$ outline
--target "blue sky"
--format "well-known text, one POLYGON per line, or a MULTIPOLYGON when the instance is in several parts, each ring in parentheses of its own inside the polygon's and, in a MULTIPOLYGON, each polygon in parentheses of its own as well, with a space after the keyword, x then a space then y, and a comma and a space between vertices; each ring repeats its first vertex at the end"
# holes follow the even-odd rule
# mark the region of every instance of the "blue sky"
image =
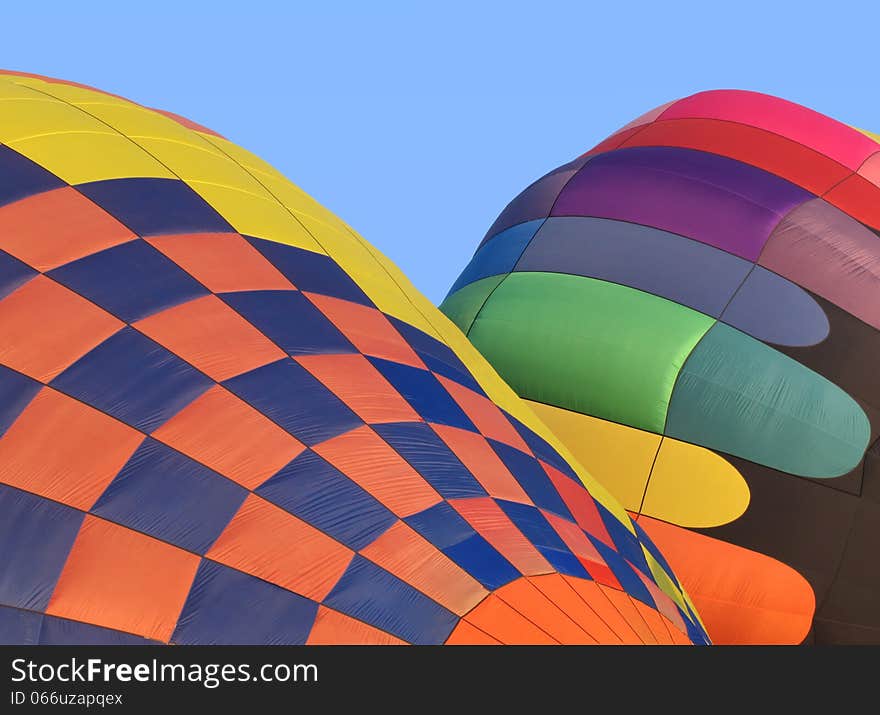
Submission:
POLYGON ((611 2, 399 2, 205 2, 153 0, 137 3, 78 1, 74 3, 19 3, 17 9, 4 5, 0 66, 79 81, 193 118, 259 154, 351 224, 392 258, 433 301, 441 300, 495 216, 516 193, 541 174, 574 157, 635 116, 665 101, 708 88, 744 88, 780 95, 867 129, 880 130, 880 57, 877 50, 880 4, 872 2, 691 2, 627 0, 611 2))

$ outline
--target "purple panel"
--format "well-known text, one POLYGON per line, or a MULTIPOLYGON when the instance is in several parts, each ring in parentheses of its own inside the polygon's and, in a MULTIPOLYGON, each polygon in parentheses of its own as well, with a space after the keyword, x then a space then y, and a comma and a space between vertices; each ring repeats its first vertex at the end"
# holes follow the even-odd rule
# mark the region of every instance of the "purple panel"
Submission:
POLYGON ((538 218, 547 218, 560 192, 567 183, 591 157, 580 157, 560 167, 559 167, 533 183, 512 200, 502 212, 490 228, 481 242, 480 246, 500 232, 517 224, 538 218))
POLYGON ((828 319, 823 310, 807 292, 792 282, 757 265, 745 281, 721 316, 721 320, 765 342, 785 346, 808 346, 818 344, 828 336, 830 327, 828 319))
POLYGON ((634 222, 677 233, 754 261, 770 234, 785 214, 814 195, 763 170, 720 156, 687 149, 664 147, 640 147, 618 150, 595 156, 564 187, 552 211, 553 216, 593 216, 634 222))
POLYGON ((832 302, 875 328, 880 329, 880 238, 856 220, 821 199, 813 199, 791 212, 773 232, 760 258, 760 264, 832 302))

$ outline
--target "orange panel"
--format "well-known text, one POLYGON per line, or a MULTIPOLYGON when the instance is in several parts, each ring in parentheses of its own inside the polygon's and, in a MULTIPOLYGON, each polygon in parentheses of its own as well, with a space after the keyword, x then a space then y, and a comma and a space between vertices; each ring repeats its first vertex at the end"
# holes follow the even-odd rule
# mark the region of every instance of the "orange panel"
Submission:
POLYGON ((283 358, 287 355, 256 328, 216 296, 208 295, 163 311, 136 322, 133 326, 160 344, 190 363, 216 381, 221 381, 283 358))
POLYGON ((435 375, 447 391, 484 436, 511 446, 531 456, 531 451, 510 422, 494 402, 470 389, 440 375, 435 375))
POLYGON ((360 551, 362 555, 409 584, 458 615, 463 616, 488 595, 487 591, 474 579, 435 547, 403 522, 398 521, 368 546, 360 551))
POLYGON ((225 233, 201 233, 199 234, 167 235, 148 238, 147 241, 193 276, 211 291, 217 293, 253 290, 291 290, 295 287, 264 257, 239 234, 225 233))
POLYGON ((445 645, 502 645, 502 643, 476 627, 465 620, 461 620, 447 639, 445 645))
POLYGON ((293 515, 251 493, 206 555, 209 558, 282 587, 316 601, 321 601, 332 589, 347 567, 353 555, 352 551, 293 515))
POLYGON ((362 426, 313 447, 314 451, 375 497, 399 517, 404 517, 421 511, 441 501, 440 495, 389 445, 367 426, 362 426))
POLYGON ((46 610, 47 614, 133 633, 147 638, 169 642, 200 562, 200 557, 148 536, 87 514, 46 610))
POLYGON ((342 400, 365 422, 373 424, 396 422, 422 421, 422 419, 402 396, 363 355, 349 354, 325 355, 299 356, 294 359, 304 367, 342 400))
POLYGON ((448 500, 458 513, 521 573, 525 575, 536 575, 555 571, 530 541, 526 538, 493 500, 487 497, 448 500))
POLYGON ((191 403, 152 434, 157 439, 249 489, 254 489, 301 453, 304 447, 299 441, 252 407, 222 387, 216 385, 191 403))
POLYGON ((134 233, 72 187, 65 187, 26 198, 0 208, 0 248, 42 272, 47 271, 83 257, 136 238, 134 233))
POLYGON ((483 436, 460 428, 430 423, 431 427, 479 482, 489 495, 497 498, 532 505, 531 500, 483 436))
POLYGON ((640 645, 644 643, 643 639, 614 605, 600 586, 594 581, 563 575, 562 577, 597 614, 621 640, 626 645, 640 645))
POLYGON ((623 617, 626 621, 637 633, 642 641, 646 644, 656 644, 657 640, 653 633, 639 611, 634 604, 634 600, 625 592, 598 583, 599 588, 604 592, 613 605, 623 617))
POLYGON ((771 557, 647 517, 641 516, 638 522, 660 550, 692 599, 713 642, 717 644, 800 644, 810 631, 815 610, 815 596, 808 582, 795 570, 771 557))
POLYGON ((551 645, 559 643, 532 622, 507 604, 494 594, 490 594, 487 598, 478 605, 464 620, 504 644, 531 645, 551 645))
POLYGON ((93 303, 43 275, 38 275, 20 287, 0 302, 0 362, 43 382, 49 382, 78 359, 123 327, 122 322, 93 303))
POLYGON ((310 632, 306 645, 407 645, 407 643, 379 629, 321 605, 318 609, 315 621, 310 632))
POLYGON ((91 507, 135 451, 144 438, 144 434, 91 407, 45 386, 36 396, 0 440, 0 481, 83 510, 91 507))
POLYGON ((560 574, 549 574, 541 576, 527 578, 544 596, 557 605, 590 636, 601 644, 621 644, 622 640, 583 599, 560 574))
POLYGON ((597 640, 584 631, 576 622, 551 601, 527 579, 517 579, 494 592, 499 598, 534 623, 553 638, 563 644, 596 644, 597 640))
POLYGON ((665 624, 666 620, 653 608, 634 598, 630 600, 639 612, 651 631, 658 643, 662 645, 668 645, 673 643, 671 635, 665 624))
POLYGON ((424 369, 425 365, 383 313, 371 307, 332 297, 309 293, 305 293, 311 302, 334 323, 359 351, 365 354, 424 369))

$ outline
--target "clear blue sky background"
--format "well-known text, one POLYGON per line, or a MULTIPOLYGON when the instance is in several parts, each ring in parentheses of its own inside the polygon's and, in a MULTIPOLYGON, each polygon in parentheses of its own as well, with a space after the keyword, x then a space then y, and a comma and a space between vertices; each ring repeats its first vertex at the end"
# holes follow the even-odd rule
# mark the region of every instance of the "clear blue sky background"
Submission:
POLYGON ((864 128, 880 130, 880 3, 843 1, 650 2, 646 0, 497 2, 394 3, 371 0, 360 2, 175 1, 77 2, 3 3, 0 67, 72 79, 188 116, 256 152, 346 220, 394 260, 433 301, 440 301, 495 216, 514 195, 539 175, 577 155, 632 118, 665 101, 707 88, 746 88, 780 95, 864 128))

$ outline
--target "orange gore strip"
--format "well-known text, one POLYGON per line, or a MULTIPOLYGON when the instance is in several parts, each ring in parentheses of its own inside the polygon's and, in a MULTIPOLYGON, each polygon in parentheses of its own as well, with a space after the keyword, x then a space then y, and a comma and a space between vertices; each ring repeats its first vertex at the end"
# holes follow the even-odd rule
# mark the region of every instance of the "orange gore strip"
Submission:
POLYGON ((89 510, 144 439, 144 435, 112 417, 45 386, 34 398, 0 440, 0 481, 13 486, 83 510, 89 510))
POLYGON ((123 327, 122 322, 93 303, 43 275, 38 275, 20 287, 0 302, 0 362, 43 382, 49 382, 78 359, 123 327))
POLYGON ((65 187, 26 198, 0 208, 0 248, 42 272, 136 238, 134 233, 72 187, 65 187))
POLYGON ((596 644, 597 640, 586 632, 556 604, 549 599, 527 579, 521 578, 504 586, 496 592, 497 596, 562 644, 596 644))
POLYGON ((435 547, 403 522, 398 521, 359 553, 455 613, 462 616, 488 595, 487 591, 474 579, 435 547))
POLYGON ((507 500, 532 505, 531 500, 483 436, 460 428, 431 423, 431 427, 479 482, 490 496, 507 500))
POLYGON ((490 497, 448 500, 451 506, 522 574, 531 576, 555 571, 531 542, 519 530, 495 502, 490 497))
POLYGON ((484 436, 498 441, 513 447, 527 454, 532 455, 531 451, 513 426, 496 405, 488 399, 470 389, 440 375, 436 375, 438 380, 484 436))
POLYGON ((601 644, 621 644, 621 639, 566 581, 561 574, 548 574, 543 576, 528 577, 529 581, 549 600, 556 604, 561 610, 597 642, 601 644))
POLYGON ((625 592, 600 584, 600 588, 633 629, 637 632, 642 641, 647 644, 656 644, 656 638, 639 611, 634 604, 634 600, 625 592))
POLYGON ((332 589, 347 567, 353 555, 352 551, 298 518, 251 493, 206 556, 225 565, 250 574, 316 601, 321 601, 332 589))
POLYGON ((550 645, 559 643, 537 626, 494 594, 490 594, 487 598, 476 607, 465 619, 479 629, 504 644, 519 644, 550 645))
POLYGON ((287 355, 255 327, 213 294, 173 307, 134 323, 134 327, 187 361, 216 381, 222 381, 282 358, 287 355))
POLYGON ((265 258, 239 234, 225 233, 202 233, 198 234, 165 235, 146 239, 150 244, 184 269, 214 293, 254 290, 291 290, 295 287, 265 258))
POLYGON ((318 609, 316 617, 307 641, 307 645, 407 645, 407 643, 387 633, 355 619, 321 605, 318 609))
POLYGON ((650 629, 659 644, 664 645, 668 645, 673 643, 670 632, 666 625, 666 620, 658 611, 637 599, 632 598, 632 602, 640 613, 650 629))
POLYGON ((382 312, 372 308, 341 299, 312 293, 304 293, 313 304, 333 322, 336 326, 352 343, 361 353, 424 369, 425 365, 414 351, 382 312))
POLYGON ((371 494, 399 517, 405 517, 428 508, 441 501, 440 495, 395 451, 368 426, 362 426, 313 447, 314 451, 371 494))
POLYGON ((215 386, 202 395, 155 431, 152 436, 168 445, 249 489, 254 489, 300 454, 305 448, 300 442, 252 407, 222 387, 215 386))
POLYGON ((564 580, 596 613, 602 619, 625 645, 642 645, 644 641, 615 606, 602 589, 596 582, 580 578, 563 575, 564 580))
POLYGON ((465 620, 461 620, 447 639, 445 645, 502 645, 502 643, 491 636, 482 631, 465 620))
POLYGON ((305 368, 343 401, 365 422, 373 424, 383 423, 421 421, 420 417, 400 394, 363 355, 344 354, 342 355, 323 355, 301 356, 294 359, 305 368))
POLYGON ((46 610, 47 614, 124 631, 165 642, 170 639, 199 565, 200 557, 153 538, 87 514, 46 610))

